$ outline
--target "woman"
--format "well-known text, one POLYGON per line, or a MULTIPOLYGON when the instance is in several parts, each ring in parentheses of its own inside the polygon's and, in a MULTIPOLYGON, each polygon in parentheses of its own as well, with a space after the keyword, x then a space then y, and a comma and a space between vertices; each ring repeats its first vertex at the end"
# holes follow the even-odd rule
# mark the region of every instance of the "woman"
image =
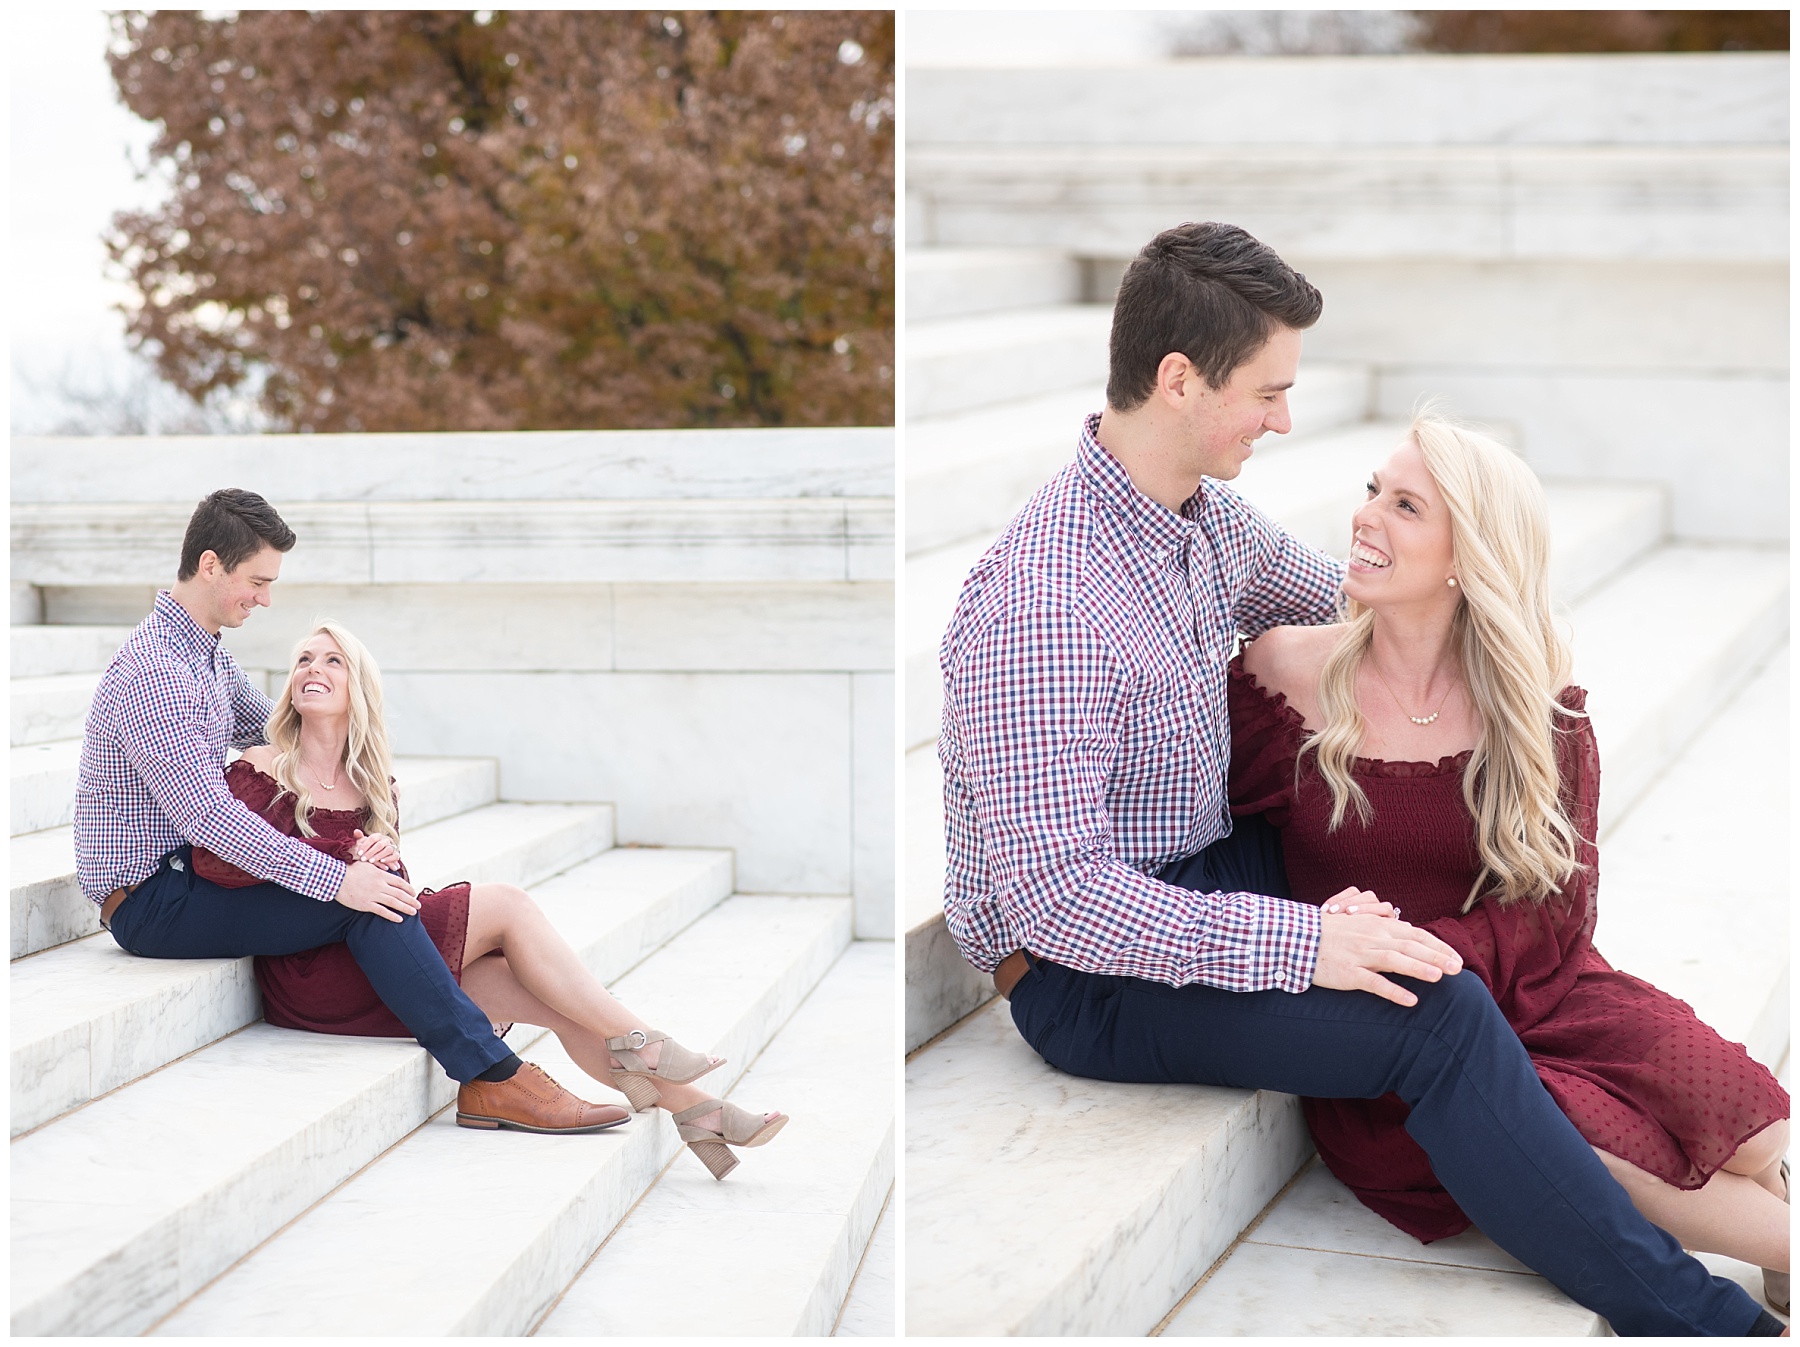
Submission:
MULTIPOLYGON (((682 1139, 720 1180, 738 1163, 728 1147, 762 1145, 788 1121, 781 1113, 753 1115, 691 1084, 724 1060, 691 1052, 642 1022, 604 989, 527 894, 510 884, 460 884, 419 894, 421 919, 465 992, 497 1025, 520 1021, 551 1028, 577 1065, 596 1079, 610 1078, 640 1113, 659 1106, 671 1112, 682 1139)), ((233 794, 279 829, 347 862, 365 860, 403 873, 379 671, 361 642, 339 625, 323 621, 296 647, 289 678, 266 727, 269 744, 248 749, 225 772, 233 794)), ((269 1024, 340 1035, 411 1036, 382 1003, 341 942, 293 955, 258 957, 254 966, 269 1024)), ((194 848, 195 872, 223 885, 260 882, 202 848, 194 848)), ((458 1111, 459 1124, 492 1128, 496 1121, 458 1111)))
MULTIPOLYGON (((1405 918, 1449 943, 1490 990, 1530 1053, 1547 1088, 1647 1217, 1691 1248, 1764 1265, 1770 1303, 1787 1311, 1788 1230, 1784 1166, 1789 1098, 1768 1071, 1699 1022, 1687 1005, 1609 966, 1592 945, 1597 877, 1598 756, 1582 689, 1567 686, 1570 654, 1551 621, 1543 491, 1527 466, 1498 443, 1425 413, 1368 486, 1368 499, 1355 515, 1343 622, 1328 627, 1272 629, 1247 646, 1229 677, 1234 737, 1230 792, 1234 814, 1264 813, 1280 831, 1292 898, 1323 904, 1351 883, 1386 900, 1372 910, 1405 918)), ((1408 1108, 1394 1095, 1375 1100, 1305 1100, 1305 1111, 1323 1160, 1368 1206, 1424 1242, 1455 1234, 1469 1225, 1403 1126, 1408 1108)))

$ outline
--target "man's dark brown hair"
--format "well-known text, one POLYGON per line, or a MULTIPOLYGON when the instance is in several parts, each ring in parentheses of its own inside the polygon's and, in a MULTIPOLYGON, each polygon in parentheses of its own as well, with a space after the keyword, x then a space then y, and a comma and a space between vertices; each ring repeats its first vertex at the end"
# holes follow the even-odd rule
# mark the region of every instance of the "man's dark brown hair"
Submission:
POLYGON ((203 552, 214 551, 225 571, 231 572, 266 546, 284 553, 292 548, 297 537, 270 504, 258 494, 233 487, 215 491, 200 501, 188 524, 182 546, 178 581, 184 581, 195 575, 203 552))
POLYGON ((1234 370, 1257 354, 1279 325, 1302 330, 1316 322, 1323 308, 1320 293, 1271 249, 1237 226, 1208 222, 1183 224, 1158 234, 1128 266, 1115 301, 1110 343, 1110 369, 1106 394, 1108 406, 1124 411, 1135 409, 1151 395, 1160 363, 1170 352, 1184 354, 1214 390, 1223 386, 1234 370))

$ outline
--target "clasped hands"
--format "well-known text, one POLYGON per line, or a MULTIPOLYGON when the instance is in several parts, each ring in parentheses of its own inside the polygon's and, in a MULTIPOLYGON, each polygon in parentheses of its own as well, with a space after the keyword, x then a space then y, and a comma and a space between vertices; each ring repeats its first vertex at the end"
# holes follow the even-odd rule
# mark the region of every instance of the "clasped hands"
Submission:
POLYGON ((1459 954, 1436 937, 1399 919, 1399 909, 1352 885, 1323 904, 1319 950, 1312 984, 1336 989, 1366 991, 1403 1006, 1415 1006, 1418 996, 1381 974, 1394 973, 1432 983, 1463 968, 1459 954))
POLYGON ((368 836, 357 830, 354 835, 351 851, 352 860, 334 901, 355 910, 370 912, 397 923, 419 911, 420 904, 411 885, 399 876, 400 856, 391 840, 383 836, 368 836))

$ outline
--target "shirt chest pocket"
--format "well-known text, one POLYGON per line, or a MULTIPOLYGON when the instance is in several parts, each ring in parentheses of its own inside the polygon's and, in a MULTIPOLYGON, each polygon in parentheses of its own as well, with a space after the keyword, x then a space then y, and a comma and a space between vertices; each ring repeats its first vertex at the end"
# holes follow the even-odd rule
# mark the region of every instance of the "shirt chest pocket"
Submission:
POLYGON ((1202 711, 1199 689, 1192 678, 1184 673, 1177 673, 1146 679, 1133 701, 1126 720, 1122 759, 1127 762, 1147 754, 1162 754, 1181 744, 1197 742, 1203 728, 1200 722, 1202 711))

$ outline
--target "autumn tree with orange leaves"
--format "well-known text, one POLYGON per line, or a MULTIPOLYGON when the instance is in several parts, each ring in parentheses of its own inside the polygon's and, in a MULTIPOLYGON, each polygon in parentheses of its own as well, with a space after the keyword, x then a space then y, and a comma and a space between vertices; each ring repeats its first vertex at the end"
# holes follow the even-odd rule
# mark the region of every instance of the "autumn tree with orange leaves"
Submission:
POLYGON ((142 300, 128 315, 131 339, 153 355, 163 376, 196 398, 261 381, 261 404, 279 428, 320 431, 892 424, 894 376, 894 34, 892 13, 246 12, 219 19, 182 11, 117 16, 111 68, 132 111, 162 125, 152 151, 172 190, 161 210, 117 216, 111 254, 142 300))

